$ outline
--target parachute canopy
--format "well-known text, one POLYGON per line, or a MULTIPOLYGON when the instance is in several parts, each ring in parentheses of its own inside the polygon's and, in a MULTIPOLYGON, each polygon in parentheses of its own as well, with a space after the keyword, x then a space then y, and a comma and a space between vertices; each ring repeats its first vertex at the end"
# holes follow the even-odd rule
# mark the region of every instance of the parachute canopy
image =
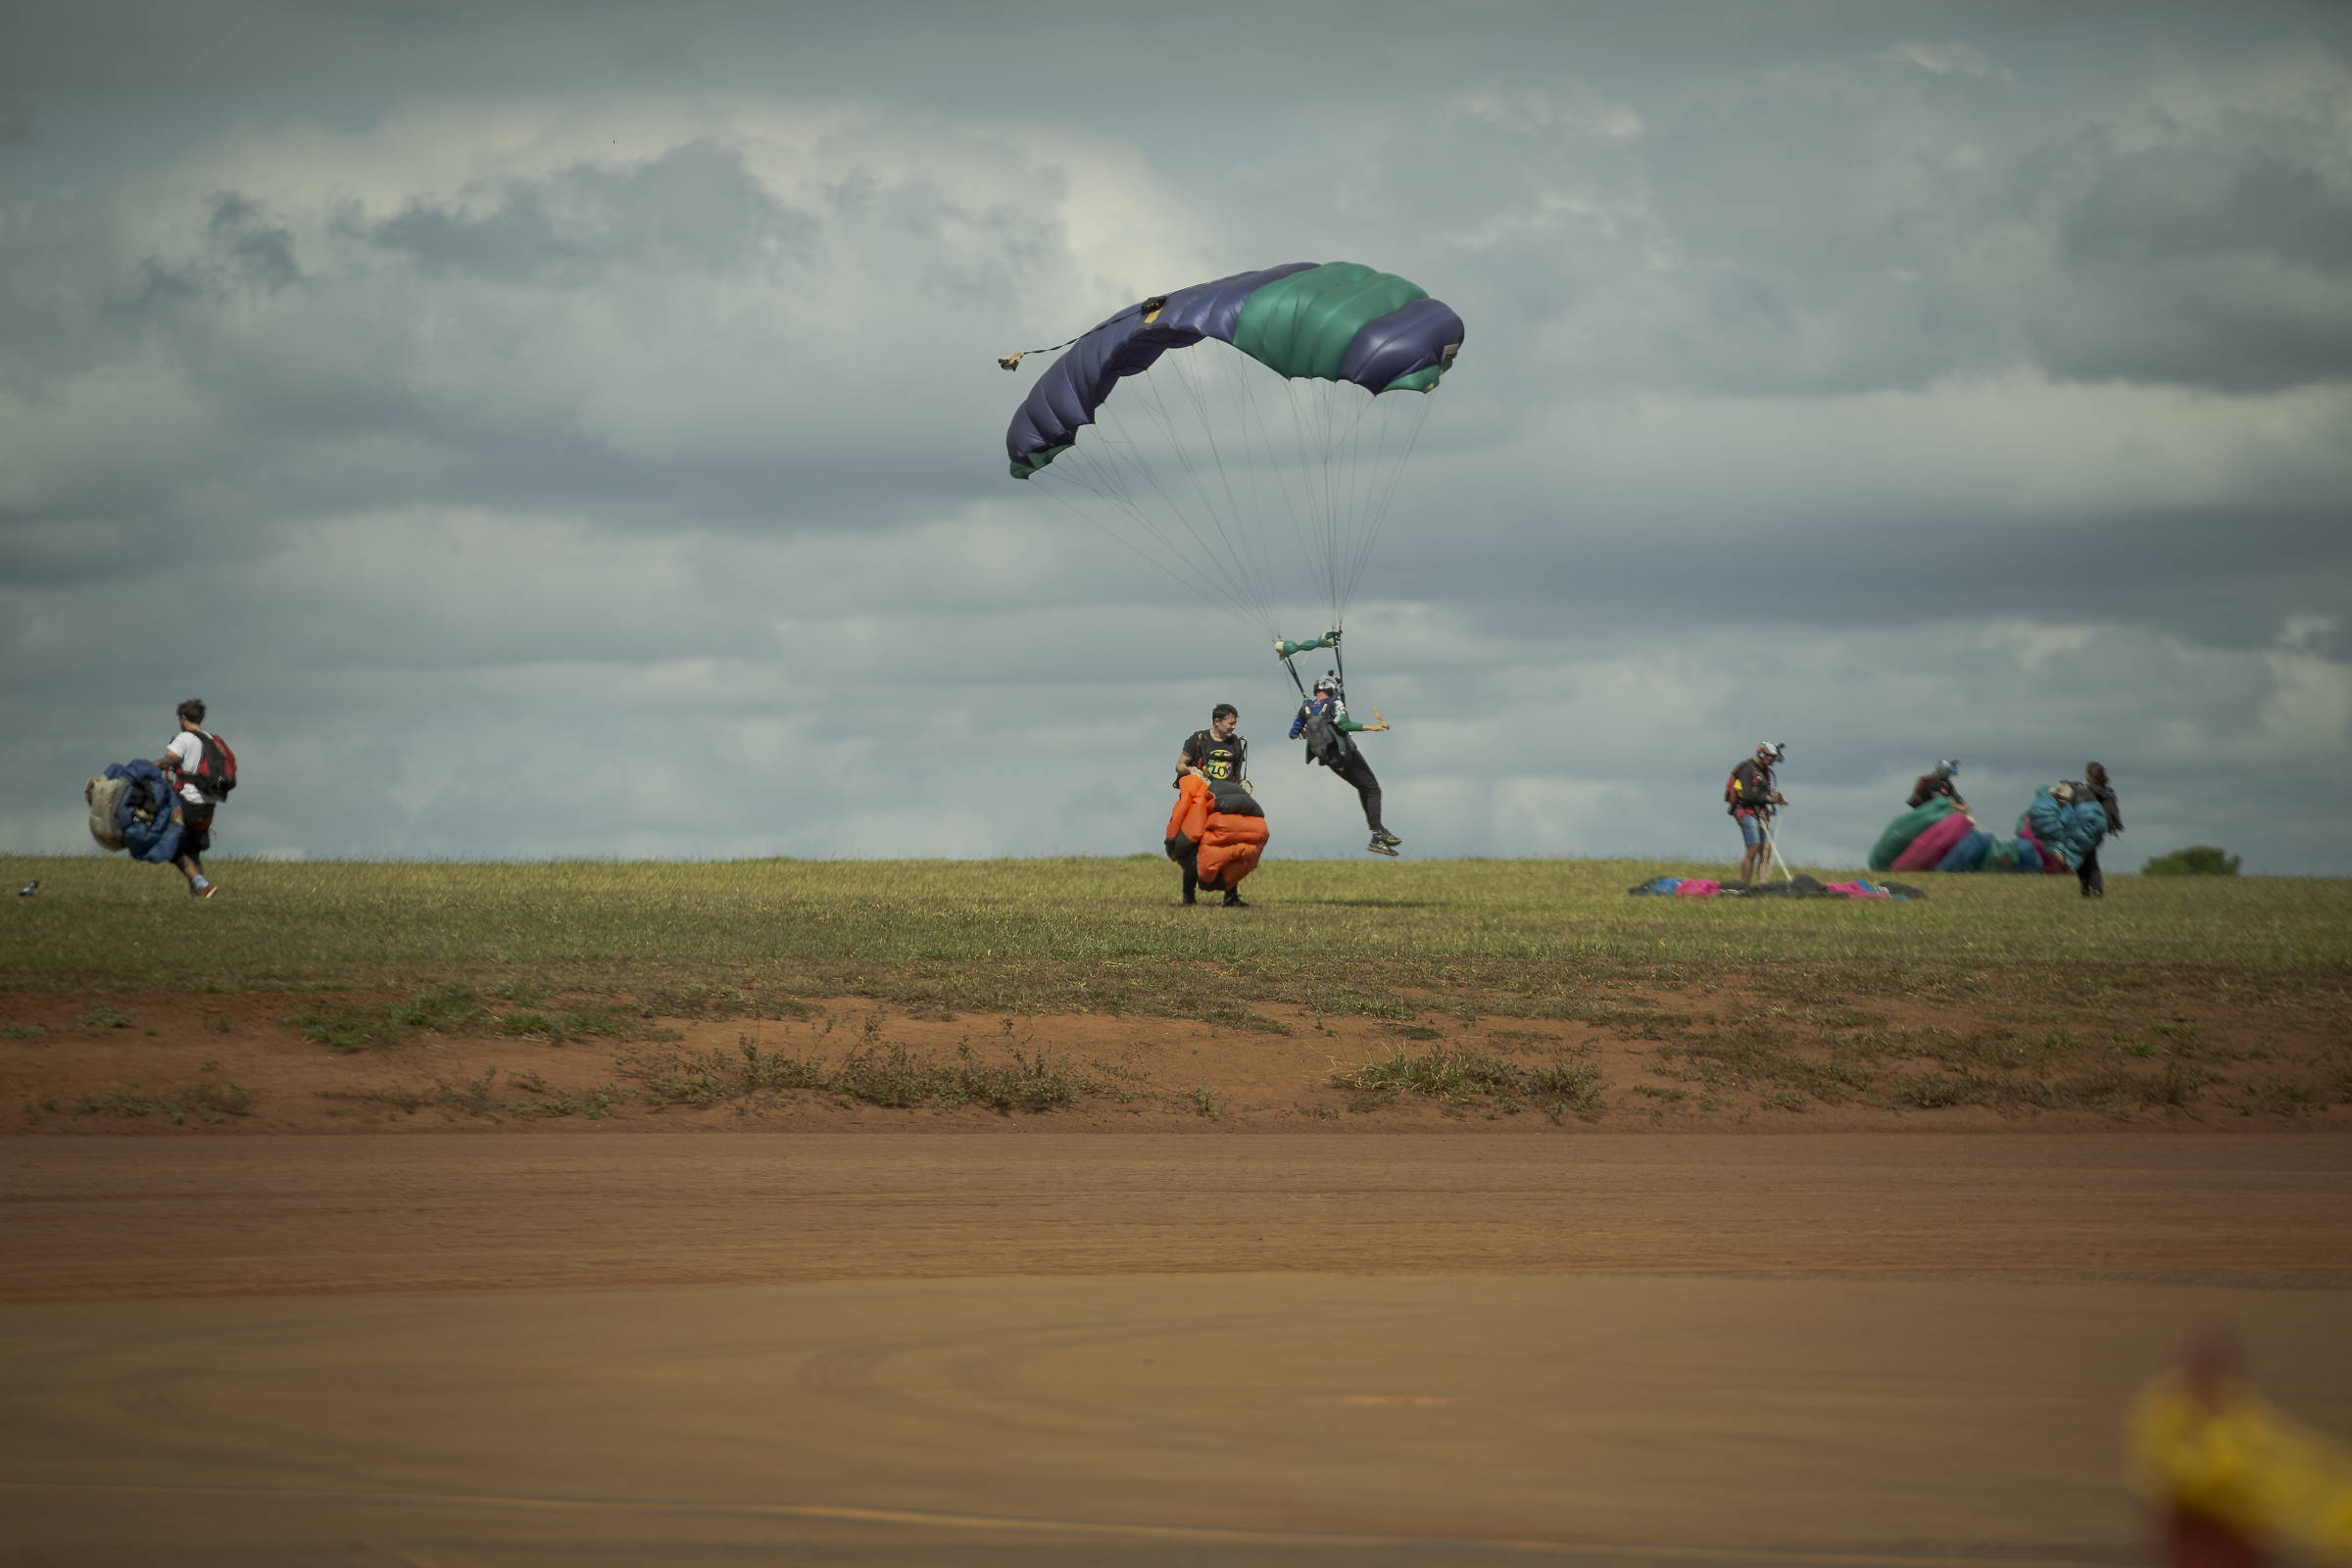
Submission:
POLYGON ((1007 429, 1011 476, 1026 479, 1071 446, 1121 378, 1145 372, 1169 349, 1190 347, 1208 337, 1223 341, 1284 377, 1350 382, 1371 392, 1430 390, 1452 362, 1465 334, 1460 316, 1406 279, 1353 263, 1294 263, 1200 284, 1128 307, 1081 337, 1040 377, 1007 429))
POLYGON ((1038 378, 1010 421, 1005 446, 1013 478, 1043 477, 1075 510, 1270 637, 1280 638, 1284 611, 1304 608, 1299 586, 1313 585, 1338 627, 1425 416, 1426 401, 1384 394, 1430 391, 1451 366, 1465 336, 1461 317, 1409 280, 1354 263, 1293 263, 1191 286, 1127 307, 1075 340, 1038 378), (1306 572, 1292 569, 1286 540, 1304 558, 1306 572))
POLYGON ((1985 830, 1944 797, 1932 800, 1893 818, 1874 846, 1868 863, 1873 870, 1932 870, 1954 871, 1996 870, 2064 872, 2076 868, 2106 835, 2105 811, 2095 801, 2064 802, 2046 785, 2018 818, 2012 834, 2004 836, 1985 830))

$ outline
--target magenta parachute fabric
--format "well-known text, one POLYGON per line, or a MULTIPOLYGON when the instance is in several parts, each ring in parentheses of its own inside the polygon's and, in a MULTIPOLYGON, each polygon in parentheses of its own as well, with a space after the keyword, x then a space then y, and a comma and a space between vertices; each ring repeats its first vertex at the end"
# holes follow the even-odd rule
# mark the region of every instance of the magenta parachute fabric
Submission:
POLYGON ((1893 861, 1890 869, 1898 872, 1935 869, 1950 850, 1974 828, 1974 822, 1964 813, 1955 811, 1925 827, 1893 861))

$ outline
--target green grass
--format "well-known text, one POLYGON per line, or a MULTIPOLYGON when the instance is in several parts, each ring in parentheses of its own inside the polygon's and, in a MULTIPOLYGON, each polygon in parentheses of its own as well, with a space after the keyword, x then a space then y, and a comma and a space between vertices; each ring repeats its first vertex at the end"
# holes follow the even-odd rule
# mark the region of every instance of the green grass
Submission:
POLYGON ((325 1043, 353 1051, 441 1025, 424 996, 444 994, 443 1016, 471 1003, 551 1038, 618 1031, 621 1015, 805 1017, 805 999, 858 994, 939 1017, 969 1011, 1136 1011, 1280 1030, 1251 1007, 1278 1002, 1404 1021, 1440 1004, 1425 994, 1473 994, 1480 1015, 1587 1020, 1642 1038, 1675 1039, 1681 1021, 1613 991, 1713 984, 1728 970, 1801 1006, 1866 1006, 1876 993, 1966 999, 2057 985, 2082 1005, 2140 1008, 2154 990, 2196 987, 2253 1001, 2281 990, 2338 1008, 2352 984, 2352 881, 2113 876, 2104 902, 2081 901, 2069 879, 2026 876, 1920 877, 1931 897, 1921 904, 1640 900, 1624 888, 1677 866, 1634 861, 1271 861, 1250 883, 1253 910, 1178 909, 1174 870, 1155 860, 450 863, 219 862, 221 896, 194 906, 163 872, 95 857, 18 860, 9 874, 42 878, 44 898, 0 906, 0 987, 23 991, 361 992, 353 1002, 313 1007, 325 1043))

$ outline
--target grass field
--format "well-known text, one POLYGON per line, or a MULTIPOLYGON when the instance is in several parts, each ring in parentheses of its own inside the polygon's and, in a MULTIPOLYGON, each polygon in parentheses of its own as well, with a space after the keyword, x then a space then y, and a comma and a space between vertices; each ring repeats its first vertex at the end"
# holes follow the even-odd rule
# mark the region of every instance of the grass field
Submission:
MULTIPOLYGON (((987 861, 450 864, 220 861, 221 896, 198 905, 166 870, 90 858, 14 860, 5 871, 41 891, 7 903, 0 937, 0 1031, 20 1043, 56 1032, 59 1002, 82 1034, 126 1034, 108 996, 168 994, 263 999, 314 1049, 360 1055, 429 1037, 607 1045, 624 1053, 608 1081, 552 1086, 529 1066, 509 1093, 471 1075, 351 1091, 413 1111, 681 1104, 797 1091, 879 1105, 1057 1106, 1125 1089, 1099 1073, 1047 1080, 1009 1029, 957 1060, 869 1018, 846 1057, 787 1057, 680 1050, 675 1024, 742 1020, 789 1023, 851 998, 890 1006, 903 1024, 983 1015, 1170 1020, 1277 1037, 1349 1017, 1383 1032, 1348 1038, 1356 1058, 1322 1076, 1352 1110, 1409 1101, 1663 1112, 1731 1105, 2176 1109, 2225 1102, 2242 1112, 2298 1113, 2352 1099, 2352 881, 2111 877, 2106 900, 2082 901, 2069 877, 1927 875, 1919 903, 1629 898, 1626 888, 1676 867, 1634 861, 1272 862, 1248 884, 1253 908, 1178 907, 1172 868, 1144 858, 987 861), (1582 1025, 1579 1038, 1503 1027, 1517 1020, 1582 1025)), ((100 1084, 84 1107, 194 1106, 219 1121, 220 1094, 191 1080, 171 1091, 100 1084)), ((1230 1087, 1183 1085, 1201 1117, 1232 1103, 1230 1087)))

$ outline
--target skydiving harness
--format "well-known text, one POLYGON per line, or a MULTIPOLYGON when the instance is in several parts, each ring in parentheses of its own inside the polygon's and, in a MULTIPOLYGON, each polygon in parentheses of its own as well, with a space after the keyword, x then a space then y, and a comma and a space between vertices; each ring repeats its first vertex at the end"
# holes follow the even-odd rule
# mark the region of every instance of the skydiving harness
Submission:
MULTIPOLYGON (((1292 662, 1297 654, 1327 646, 1333 653, 1336 666, 1330 673, 1334 696, 1344 701, 1345 674, 1341 628, 1335 627, 1321 638, 1302 642, 1277 640, 1275 644, 1278 660, 1300 692, 1302 704, 1311 709, 1313 697, 1292 662)), ((1310 714, 1304 736, 1315 759, 1335 768, 1346 759, 1347 743, 1329 716, 1310 714)), ((1382 722, 1378 710, 1374 710, 1375 726, 1382 722)))

